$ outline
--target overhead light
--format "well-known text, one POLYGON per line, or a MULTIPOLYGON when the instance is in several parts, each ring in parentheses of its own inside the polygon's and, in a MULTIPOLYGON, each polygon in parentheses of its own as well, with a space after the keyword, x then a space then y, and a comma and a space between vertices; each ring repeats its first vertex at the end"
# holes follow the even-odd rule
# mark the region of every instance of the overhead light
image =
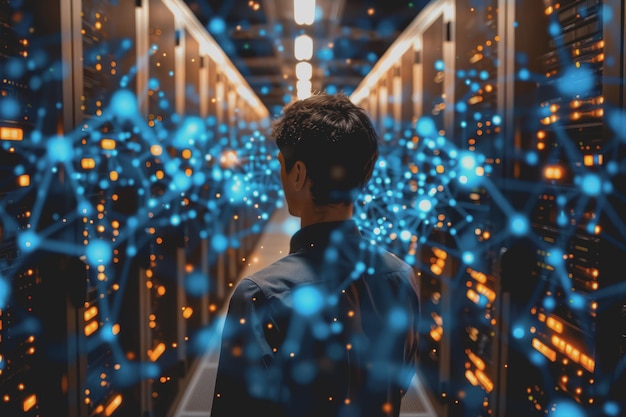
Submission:
POLYGON ((313 53, 313 39, 309 36, 305 34, 296 37, 295 40, 294 55, 297 60, 311 60, 313 53))
POLYGON ((312 77, 312 65, 308 62, 304 61, 297 64, 296 65, 296 75, 298 80, 310 80, 312 77))
POLYGON ((311 81, 305 80, 299 80, 296 85, 298 92, 308 92, 310 93, 312 89, 312 85, 311 81))
POLYGON ((315 0, 294 0, 294 19, 297 24, 302 25, 312 25, 314 21, 315 17, 315 0))

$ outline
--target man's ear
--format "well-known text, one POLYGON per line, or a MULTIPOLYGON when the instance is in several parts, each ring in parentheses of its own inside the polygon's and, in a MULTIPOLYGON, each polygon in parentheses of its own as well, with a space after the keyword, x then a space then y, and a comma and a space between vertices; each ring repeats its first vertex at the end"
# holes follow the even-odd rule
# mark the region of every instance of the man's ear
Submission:
POLYGON ((303 162, 298 160, 295 163, 292 169, 293 169, 295 174, 294 183, 294 187, 296 191, 301 191, 304 187, 307 177, 306 166, 303 162))

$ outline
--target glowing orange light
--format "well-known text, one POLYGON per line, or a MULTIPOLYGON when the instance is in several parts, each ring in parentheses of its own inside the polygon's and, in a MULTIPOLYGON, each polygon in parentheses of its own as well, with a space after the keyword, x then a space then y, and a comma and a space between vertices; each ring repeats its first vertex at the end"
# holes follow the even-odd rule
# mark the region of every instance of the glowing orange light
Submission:
POLYGON ((163 149, 160 145, 156 145, 156 144, 151 146, 150 151, 153 156, 159 156, 162 154, 163 150, 163 149))
POLYGON ((96 164, 95 160, 92 158, 82 158, 81 161, 81 167, 84 169, 91 169, 95 168, 96 164))
POLYGON ((23 401, 23 411, 26 412, 30 411, 37 403, 37 398, 35 394, 32 394, 23 401))
POLYGON ((109 416, 113 414, 117 408, 121 405, 122 401, 122 395, 118 394, 106 405, 105 412, 105 416, 109 416))
POLYGON ((22 187, 26 187, 30 185, 31 183, 30 179, 30 175, 26 174, 24 174, 19 176, 18 175, 17 182, 18 186, 22 187))
POLYGON ((84 317, 84 319, 86 322, 94 318, 98 313, 98 307, 96 306, 92 306, 83 313, 84 317))
POLYGON ((160 343, 152 350, 148 350, 148 356, 153 362, 157 360, 165 351, 166 347, 164 343, 160 343))
POLYGON ((84 329, 84 333, 86 336, 90 336, 97 330, 99 326, 98 322, 94 320, 85 325, 84 329))
POLYGON ((116 141, 113 139, 102 139, 101 144, 102 149, 109 150, 114 150, 116 147, 116 141))
POLYGON ((19 128, 7 127, 0 127, 0 140, 19 141, 23 140, 24 135, 23 134, 23 129, 19 128))

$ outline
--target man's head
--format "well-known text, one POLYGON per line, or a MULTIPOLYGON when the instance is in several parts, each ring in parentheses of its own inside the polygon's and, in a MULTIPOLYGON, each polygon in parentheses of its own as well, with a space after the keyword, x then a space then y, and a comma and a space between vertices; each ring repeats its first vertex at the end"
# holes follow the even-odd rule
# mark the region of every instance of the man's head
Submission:
POLYGON ((291 173, 294 167, 299 170, 302 164, 305 168, 305 180, 310 181, 310 192, 314 204, 318 206, 337 203, 351 204, 370 178, 378 155, 378 136, 366 112, 355 104, 344 94, 333 94, 319 93, 308 98, 291 103, 284 108, 281 117, 274 121, 272 135, 275 139, 281 154, 283 166, 287 173, 291 173))

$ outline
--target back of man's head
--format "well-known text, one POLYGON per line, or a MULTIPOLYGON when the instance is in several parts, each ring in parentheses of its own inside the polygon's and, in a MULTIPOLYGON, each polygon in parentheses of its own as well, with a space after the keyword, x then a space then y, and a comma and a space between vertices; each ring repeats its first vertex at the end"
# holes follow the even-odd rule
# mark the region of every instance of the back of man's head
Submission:
POLYGON ((272 134, 284 158, 286 170, 290 171, 296 161, 303 161, 307 170, 307 176, 311 182, 311 192, 314 203, 318 205, 353 202, 358 194, 370 178, 378 155, 378 136, 367 113, 361 108, 357 106, 343 93, 334 94, 318 93, 306 99, 295 101, 284 108, 280 117, 274 121, 272 134))

